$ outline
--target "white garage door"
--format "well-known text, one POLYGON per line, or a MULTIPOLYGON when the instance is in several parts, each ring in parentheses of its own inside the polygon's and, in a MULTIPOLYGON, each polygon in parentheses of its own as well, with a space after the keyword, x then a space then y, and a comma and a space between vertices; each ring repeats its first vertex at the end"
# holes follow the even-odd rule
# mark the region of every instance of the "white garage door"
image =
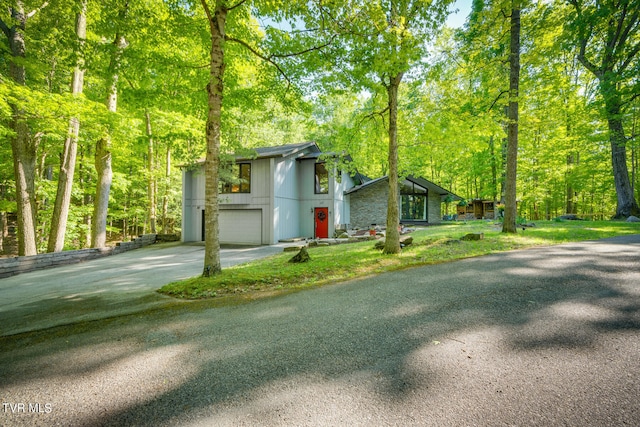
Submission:
POLYGON ((233 244, 251 244, 260 245, 262 242, 262 210, 219 210, 219 237, 220 243, 233 244))

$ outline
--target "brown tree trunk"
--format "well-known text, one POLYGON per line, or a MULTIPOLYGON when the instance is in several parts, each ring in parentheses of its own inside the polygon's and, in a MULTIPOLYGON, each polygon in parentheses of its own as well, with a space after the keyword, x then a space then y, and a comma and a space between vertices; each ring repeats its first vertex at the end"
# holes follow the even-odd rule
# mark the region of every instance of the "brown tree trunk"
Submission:
MULTIPOLYGON (((36 233, 35 194, 35 180, 37 143, 31 136, 24 112, 18 105, 10 104, 12 111, 12 116, 9 122, 10 127, 13 131, 10 141, 12 150, 14 170, 14 176, 16 184, 18 255, 37 255, 36 233)), ((0 18, 0 28, 8 39, 10 53, 9 66, 9 74, 13 81, 19 85, 26 85, 26 72, 23 63, 26 53, 25 35, 24 34, 28 17, 33 15, 36 11, 26 14, 22 0, 16 0, 15 6, 9 8, 14 25, 10 28, 0 18)))
MULTIPOLYGON (((93 203, 92 195, 89 192, 90 183, 92 178, 91 174, 85 165, 85 151, 89 151, 90 146, 86 146, 84 150, 81 146, 80 152, 79 173, 79 182, 81 191, 83 195, 82 202, 83 211, 87 213, 83 217, 82 237, 80 243, 82 248, 86 248, 91 246, 92 222, 92 215, 88 213, 90 211, 87 207, 93 203)), ((86 153, 88 157, 91 153, 86 153)))
POLYGON ((626 143, 621 118, 610 118, 608 121, 612 154, 612 163, 615 185, 617 196, 617 205, 615 218, 626 218, 632 215, 640 215, 640 208, 635 199, 629 176, 627 164, 626 143))
POLYGON ((224 49, 227 13, 228 9, 218 1, 212 15, 205 0, 201 0, 208 17, 211 35, 210 68, 210 79, 207 86, 208 100, 208 113, 206 129, 205 190, 205 249, 203 273, 203 277, 209 277, 221 272, 218 216, 218 196, 221 130, 221 118, 223 95, 223 79, 225 68, 224 49))
POLYGON ((576 198, 575 190, 572 183, 572 173, 574 166, 577 162, 577 153, 572 153, 567 156, 567 174, 566 178, 567 182, 566 187, 566 214, 577 214, 577 205, 575 200, 576 198))
POLYGON ((0 212, 0 254, 1 256, 4 252, 4 241, 8 233, 7 220, 7 216, 6 212, 0 212))
POLYGON ((165 184, 163 199, 162 204, 162 216, 163 234, 169 234, 168 219, 168 205, 170 188, 171 160, 171 151, 170 147, 167 147, 166 156, 165 184))
MULTIPOLYGON (((622 120, 622 111, 620 98, 616 92, 613 82, 609 82, 605 80, 605 82, 601 82, 601 92, 605 98, 605 102, 607 113, 610 143, 612 152, 612 165, 617 198, 617 206, 614 218, 626 218, 632 215, 640 215, 640 208, 635 199, 628 172, 626 147, 627 141, 624 131, 622 120)), ((602 79, 606 79, 605 75, 602 79)))
MULTIPOLYGON (((623 90, 625 77, 635 75, 627 70, 637 62, 636 56, 640 53, 636 38, 640 14, 625 2, 624 7, 616 2, 608 1, 596 2, 595 7, 598 11, 584 20, 582 4, 576 0, 572 2, 578 17, 583 23, 577 26, 580 50, 577 58, 585 68, 594 74, 599 82, 599 91, 604 100, 609 131, 614 181, 617 195, 617 206, 614 218, 624 218, 630 215, 640 215, 640 208, 635 200, 628 172, 626 148, 627 141, 623 127, 623 90), (593 59, 589 59, 587 55, 600 55, 599 64, 593 59), (590 40, 599 47, 592 49, 588 49, 590 40), (606 26, 606 31, 599 31, 598 20, 602 26, 606 26)), ((627 88, 632 88, 625 94, 631 97, 637 96, 638 92, 633 90, 633 80, 629 80, 627 88)))
POLYGON ((150 233, 156 234, 156 203, 157 199, 156 192, 156 182, 154 174, 154 144, 152 132, 150 115, 147 110, 145 114, 146 124, 146 129, 148 140, 148 175, 149 173, 148 182, 148 199, 149 219, 150 233))
POLYGON ((397 125, 398 103, 398 90, 404 73, 400 73, 390 79, 389 85, 387 86, 389 114, 389 150, 388 154, 389 172, 388 206, 385 239, 385 245, 383 249, 383 253, 388 254, 396 254, 400 252, 399 215, 399 191, 398 168, 398 130, 397 125))
POLYGON ((25 256, 37 254, 35 226, 35 185, 36 151, 35 145, 29 136, 29 128, 23 117, 23 112, 13 106, 13 117, 11 121, 11 128, 15 131, 15 136, 11 137, 12 152, 14 160, 14 173, 16 184, 17 218, 18 251, 18 255, 25 256))
POLYGON ((494 136, 490 136, 489 141, 489 147, 491 162, 491 174, 492 192, 492 196, 494 203, 497 203, 498 195, 498 184, 497 169, 498 169, 496 157, 495 148, 494 136))
MULTIPOLYGON (((112 156, 110 150, 111 139, 108 135, 99 140, 96 144, 95 163, 96 170, 98 175, 97 179, 92 222, 91 247, 98 248, 106 247, 106 234, 109 196, 112 179, 112 169, 111 164, 112 156)), ((111 71, 106 103, 108 111, 115 112, 117 109, 117 103, 119 72, 121 61, 122 52, 126 46, 126 42, 123 35, 117 34, 114 41, 114 51, 110 66, 111 71)), ((121 14, 126 15, 128 3, 121 14)))
POLYGON ((518 0, 512 0, 510 39, 510 78, 509 91, 508 124, 507 158, 506 165, 505 200, 505 207, 502 233, 516 233, 517 206, 516 189, 517 167, 518 133, 518 107, 520 60, 520 12, 518 0))
POLYGON ((99 140, 96 145, 95 160, 95 165, 98 176, 94 201, 94 207, 92 221, 91 247, 96 248, 102 248, 106 246, 106 230, 108 207, 109 196, 112 179, 111 157, 111 153, 108 149, 110 143, 107 137, 99 140))
MULTIPOLYGON (((78 118, 72 117, 69 124, 69 132, 63 146, 57 189, 47 250, 49 252, 59 252, 63 250, 75 170, 75 166, 77 154, 77 144, 79 133, 80 123, 78 118)), ((80 55, 73 74, 72 83, 72 95, 78 95, 83 92, 84 65, 84 58, 80 55)), ((82 47, 86 36, 86 0, 82 0, 81 5, 81 11, 77 14, 76 23, 76 33, 82 47)))

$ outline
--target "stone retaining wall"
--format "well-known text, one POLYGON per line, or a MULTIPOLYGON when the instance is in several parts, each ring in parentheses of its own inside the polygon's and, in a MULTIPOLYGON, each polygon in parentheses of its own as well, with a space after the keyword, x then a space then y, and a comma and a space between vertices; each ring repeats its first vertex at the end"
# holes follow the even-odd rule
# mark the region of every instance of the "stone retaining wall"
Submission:
POLYGON ((156 242, 156 234, 145 234, 129 242, 119 242, 113 247, 84 249, 41 254, 31 256, 27 256, 7 258, 0 259, 0 278, 8 277, 22 273, 64 265, 73 264, 106 256, 113 255, 150 245, 156 242))

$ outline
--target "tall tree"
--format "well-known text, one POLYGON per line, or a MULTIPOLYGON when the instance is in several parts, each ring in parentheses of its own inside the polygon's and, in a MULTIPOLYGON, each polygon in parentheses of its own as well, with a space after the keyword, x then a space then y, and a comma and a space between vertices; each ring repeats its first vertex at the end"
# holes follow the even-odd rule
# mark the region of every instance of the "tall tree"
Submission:
POLYGON ((218 218, 218 202, 222 109, 224 85, 225 59, 225 43, 227 19, 228 13, 237 7, 241 7, 245 0, 230 6, 226 0, 215 0, 211 8, 206 0, 201 0, 208 21, 211 38, 210 61, 210 78, 207 85, 208 107, 206 130, 205 187, 205 248, 203 276, 208 277, 221 272, 218 218))
MULTIPOLYGON (((75 116, 69 120, 69 131, 64 143, 61 156, 60 171, 58 179, 58 184, 47 248, 48 252, 58 252, 63 250, 70 205, 77 153, 78 140, 80 125, 79 117, 75 116)), ((78 42, 77 62, 73 73, 71 87, 72 94, 76 96, 81 94, 83 90, 84 70, 84 59, 83 50, 86 37, 87 25, 86 17, 87 1, 82 0, 76 18, 76 35, 78 42)))
MULTIPOLYGON (((267 2, 256 4, 254 10, 248 0, 239 0, 235 3, 227 0, 215 0, 210 3, 206 0, 200 1, 206 15, 211 38, 209 81, 207 85, 208 109, 206 131, 205 186, 205 250, 203 276, 207 277, 221 272, 218 221, 218 197, 220 174, 220 162, 222 134, 223 98, 225 94, 225 77, 230 60, 227 56, 227 42, 231 42, 265 63, 272 65, 286 82, 287 89, 291 87, 291 81, 277 63, 277 59, 292 58, 317 49, 315 48, 302 48, 296 52, 291 52, 292 46, 286 53, 263 53, 261 49, 254 46, 250 39, 260 39, 252 28, 252 12, 256 11, 265 14, 277 15, 279 10, 288 8, 298 14, 302 7, 306 9, 306 2, 293 2, 289 5, 267 2), (235 34, 245 36, 245 39, 227 35, 227 24, 233 21, 235 34)), ((287 45, 280 44, 283 38, 278 38, 275 44, 281 49, 287 50, 287 45)), ((258 100, 252 98, 250 104, 255 104, 258 100)), ((269 48, 266 43, 262 48, 269 48)), ((284 13, 288 18, 292 15, 284 13)), ((294 46, 301 46, 294 42, 294 46)))
POLYGON ((154 141, 151 123, 151 117, 148 109, 145 113, 146 131, 148 142, 147 160, 148 174, 148 210, 150 233, 155 234, 156 232, 156 216, 157 194, 157 181, 154 172, 154 141))
POLYGON ((510 27, 510 52, 509 61, 510 65, 509 82, 508 131, 505 191, 505 208, 502 232, 506 233, 516 233, 517 205, 516 189, 517 169, 518 143, 518 121, 520 66, 520 0, 512 0, 511 6, 510 27))
POLYGON ((383 95, 386 99, 386 106, 383 112, 387 114, 388 122, 387 136, 388 142, 388 174, 389 178, 388 203, 385 246, 383 252, 389 254, 399 253, 400 249, 398 225, 399 221, 398 118, 398 94, 404 77, 411 72, 417 73, 422 60, 428 56, 427 47, 429 40, 433 38, 435 31, 443 22, 449 1, 433 2, 426 0, 394 0, 379 2, 352 0, 339 5, 325 5, 328 13, 317 16, 316 26, 322 26, 332 22, 340 39, 333 52, 335 73, 344 76, 345 82, 353 90, 364 90, 383 95))
MULTIPOLYGON (((10 139, 12 149, 16 187, 18 237, 19 241, 18 250, 19 255, 37 255, 36 234, 35 189, 36 154, 38 138, 31 135, 23 107, 14 102, 11 103, 12 115, 10 126, 13 134, 10 139)), ((15 0, 14 4, 8 7, 13 26, 0 19, 0 28, 7 38, 10 55, 9 64, 9 74, 14 83, 20 86, 25 86, 27 79, 25 64, 26 48, 25 35, 27 21, 42 9, 47 6, 49 2, 43 2, 40 7, 27 12, 22 0, 15 0)))
MULTIPOLYGON (((113 175, 112 165, 111 136, 106 132, 96 143, 94 158, 97 175, 91 233, 91 248, 101 248, 106 246, 107 232, 106 234, 109 198, 113 175)), ((118 95, 118 85, 123 52, 127 45, 123 32, 123 28, 118 28, 113 43, 111 60, 109 64, 106 102, 107 110, 115 113, 117 109, 118 95)), ((119 13, 119 23, 121 27, 128 14, 129 4, 127 0, 119 13)))
POLYGON ((633 193, 627 165, 627 146, 628 140, 623 126, 626 109, 632 101, 640 96, 640 86, 636 78, 640 73, 640 0, 569 0, 575 13, 571 28, 578 47, 578 58, 582 65, 599 80, 599 92, 604 104, 603 112, 608 125, 612 167, 617 197, 616 217, 621 218, 640 214, 640 209, 633 193))

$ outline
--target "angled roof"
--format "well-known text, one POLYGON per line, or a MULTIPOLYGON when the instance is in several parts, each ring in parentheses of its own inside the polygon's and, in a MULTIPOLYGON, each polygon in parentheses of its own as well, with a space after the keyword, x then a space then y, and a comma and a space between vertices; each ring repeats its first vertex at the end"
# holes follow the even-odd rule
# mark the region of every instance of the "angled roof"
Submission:
POLYGON ((379 178, 366 181, 359 185, 353 187, 345 191, 345 194, 348 194, 356 192, 363 188, 368 187, 375 184, 376 183, 388 179, 388 176, 384 176, 379 178))
MULTIPOLYGON (((461 200, 463 198, 423 178, 413 176, 409 174, 405 179, 421 186, 442 196, 448 195, 452 196, 454 200, 461 200)), ((384 176, 379 178, 364 182, 363 184, 353 187, 345 192, 345 194, 348 194, 356 192, 363 188, 368 187, 382 181, 388 180, 388 176, 384 176)))
POLYGON ((315 142, 303 142, 305 143, 292 144, 269 147, 262 147, 253 149, 256 155, 254 156, 241 155, 235 158, 245 160, 257 158, 264 158, 287 157, 301 153, 306 155, 305 150, 310 148, 312 153, 320 153, 321 151, 315 142))
POLYGON ((406 179, 424 187, 436 192, 441 195, 450 195, 456 200, 462 200, 463 198, 443 188, 432 182, 420 177, 416 177, 409 175, 406 179))
MULTIPOLYGON (((305 143, 292 144, 269 147, 265 147, 246 149, 242 150, 242 154, 238 153, 233 156, 236 161, 260 159, 265 158, 287 157, 298 154, 307 155, 313 155, 310 153, 322 153, 315 142, 303 142, 305 143), (312 148, 310 152, 305 152, 308 148, 312 148)), ((204 164, 206 159, 202 158, 195 161, 195 164, 204 164)), ((180 165, 180 167, 185 167, 188 165, 180 165)))

